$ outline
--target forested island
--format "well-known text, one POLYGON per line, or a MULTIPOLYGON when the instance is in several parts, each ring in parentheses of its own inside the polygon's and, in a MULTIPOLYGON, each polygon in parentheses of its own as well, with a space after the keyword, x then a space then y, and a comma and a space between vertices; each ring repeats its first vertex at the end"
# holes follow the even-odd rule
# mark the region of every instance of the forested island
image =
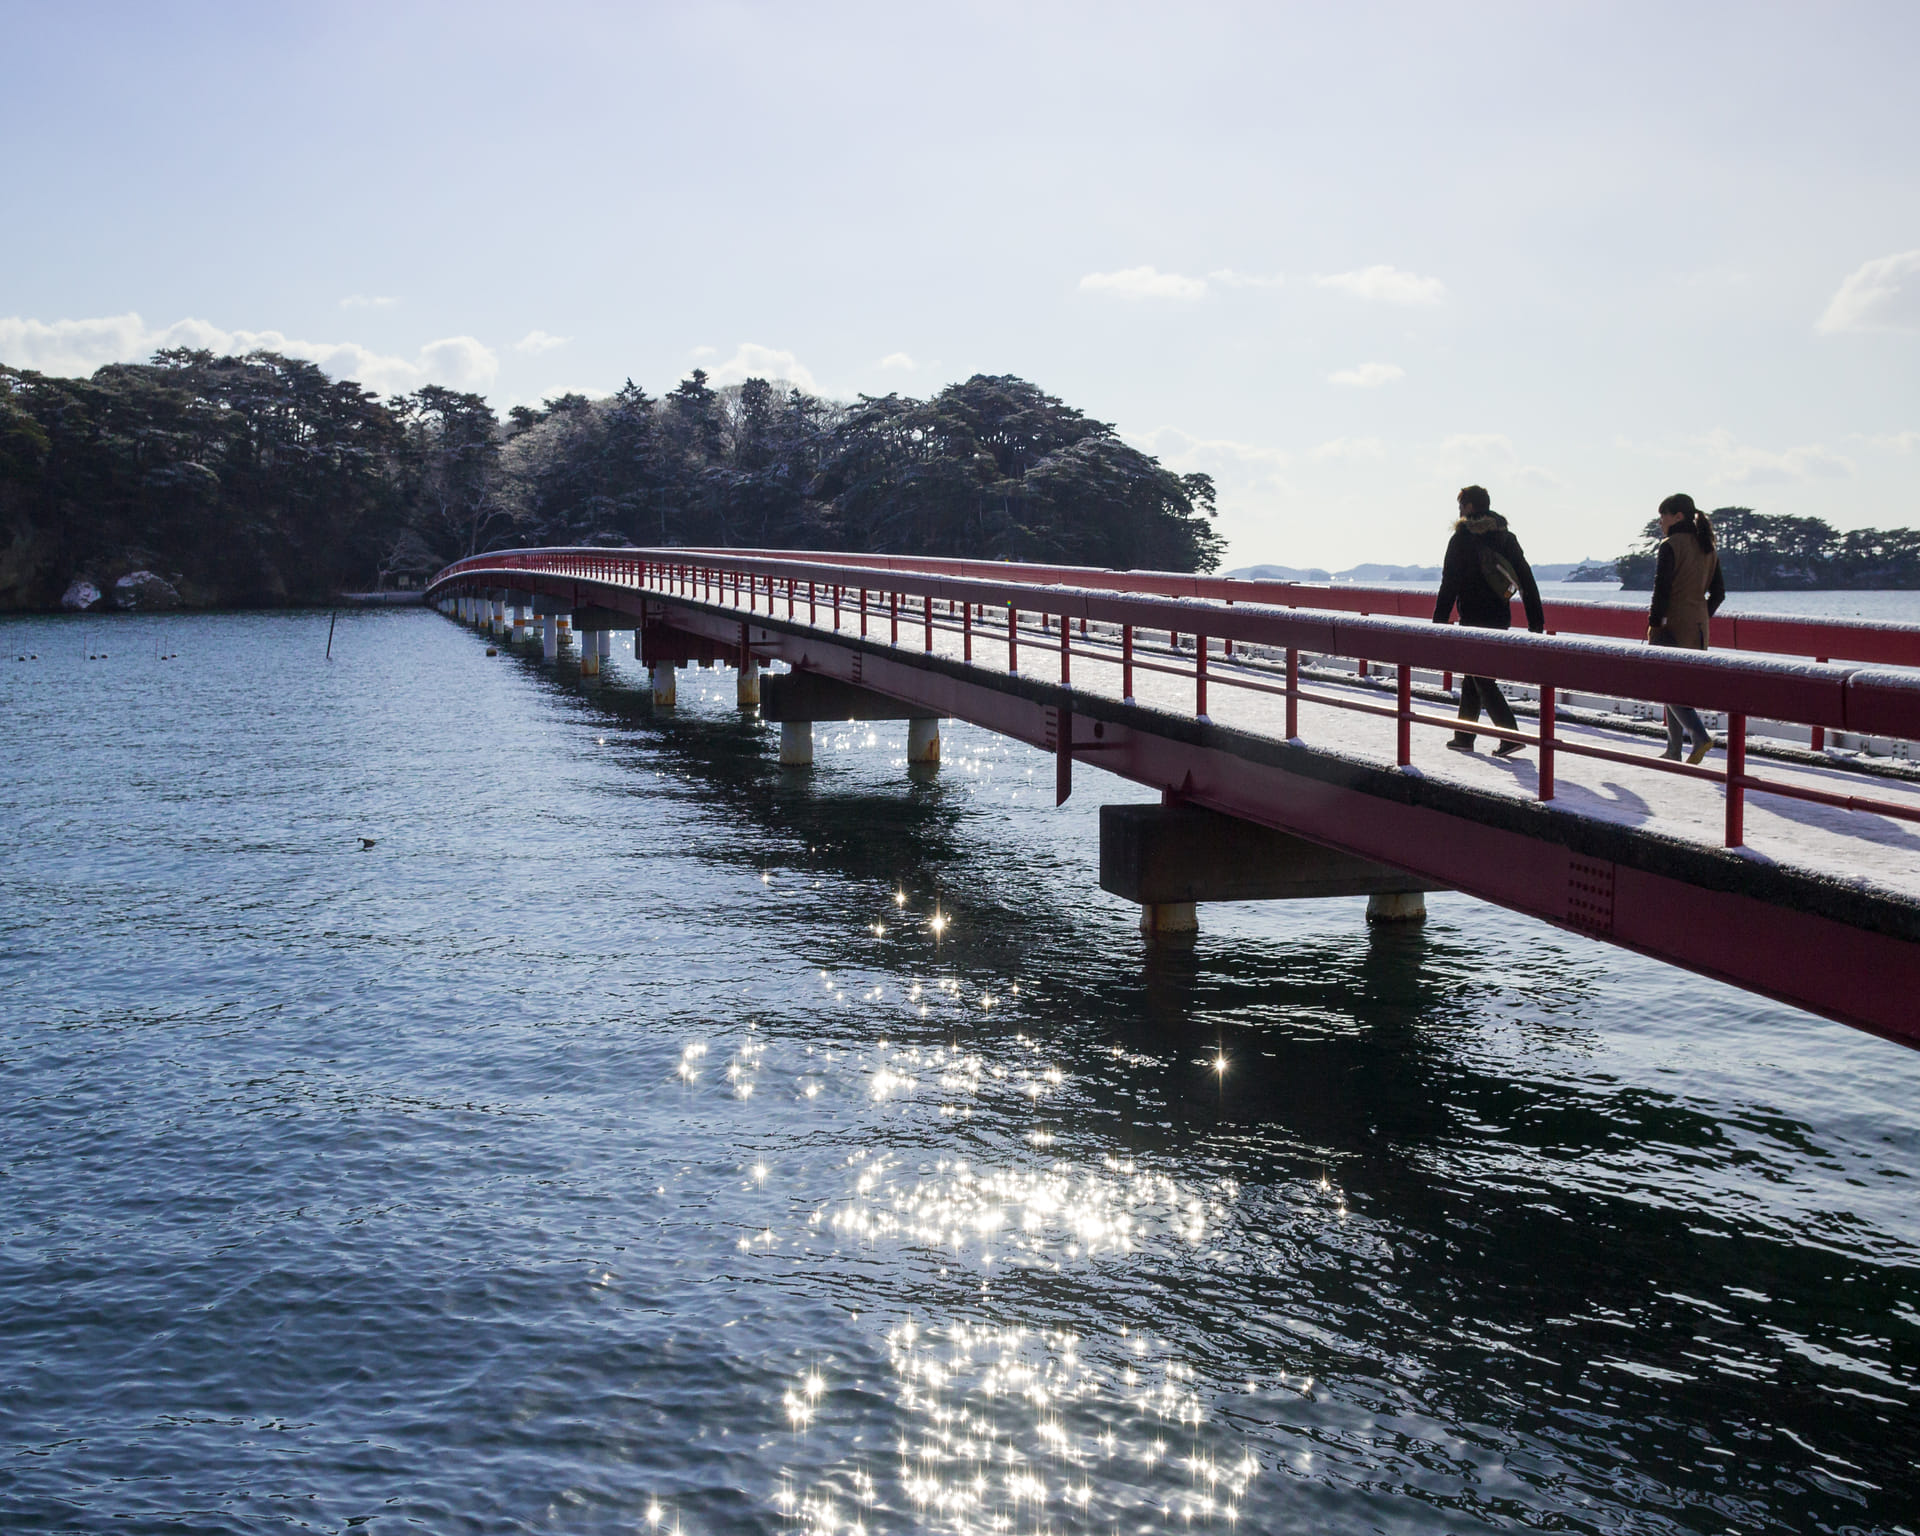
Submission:
POLYGON ((1222 552, 1209 476, 1175 474, 1084 414, 1018 377, 979 375, 922 400, 893 394, 837 404, 757 378, 716 390, 699 369, 657 400, 631 383, 604 400, 567 395, 497 416, 484 397, 433 386, 385 400, 308 362, 264 352, 235 357, 177 348, 79 380, 0 368, 0 610, 49 610, 62 606, 258 606, 324 602, 343 590, 415 587, 448 561, 492 548, 534 545, 697 545, 847 549, 1191 571, 1214 570, 1222 552))
MULTIPOLYGON (((1748 507, 1726 506, 1710 512, 1726 586, 1732 590, 1920 590, 1920 531, 1910 529, 1838 531, 1821 518, 1761 514, 1748 507)), ((1657 519, 1646 525, 1640 547, 1616 561, 1615 567, 1624 589, 1652 590, 1660 532, 1657 519)))

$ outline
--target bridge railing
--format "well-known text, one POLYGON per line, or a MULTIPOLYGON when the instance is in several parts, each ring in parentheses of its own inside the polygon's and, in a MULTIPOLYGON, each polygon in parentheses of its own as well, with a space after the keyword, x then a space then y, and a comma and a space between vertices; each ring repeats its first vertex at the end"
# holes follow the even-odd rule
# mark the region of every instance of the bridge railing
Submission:
POLYGON ((1234 599, 1030 581, 1034 568, 983 562, 908 562, 877 557, 723 551, 574 548, 510 551, 474 556, 442 571, 429 589, 510 584, 514 574, 631 589, 659 597, 856 632, 870 641, 883 623, 889 645, 901 645, 901 623, 932 653, 937 632, 959 637, 962 659, 971 663, 976 639, 1005 645, 1009 671, 1018 672, 1021 645, 1057 651, 1060 681, 1070 686, 1074 661, 1118 668, 1123 699, 1132 700, 1137 671, 1179 676, 1192 684, 1195 716, 1207 720, 1210 688, 1229 687, 1284 699, 1286 736, 1297 739, 1301 703, 1394 719, 1397 764, 1409 766, 1413 726, 1458 729, 1457 717, 1416 709, 1412 688, 1414 670, 1499 678, 1539 689, 1538 727, 1532 732, 1475 724, 1476 732, 1538 749, 1538 798, 1554 799, 1556 757, 1574 755, 1720 783, 1726 790, 1725 843, 1744 844, 1744 797, 1751 790, 1916 822, 1920 811, 1897 801, 1836 792, 1751 772, 1746 751, 1748 721, 1758 719, 1907 739, 1920 738, 1920 675, 1847 663, 1705 653, 1628 644, 1614 638, 1491 631, 1330 609, 1247 601, 1239 594, 1256 583, 1232 583, 1234 599), (1557 695, 1575 690, 1658 704, 1682 704, 1725 714, 1726 768, 1696 766, 1557 735, 1557 695), (1302 679, 1301 656, 1336 656, 1395 669, 1393 704, 1310 689, 1302 679), (1265 647, 1284 660, 1283 670, 1269 675, 1236 663, 1235 645, 1265 647), (906 565, 968 566, 967 572, 906 569, 906 565))
MULTIPOLYGON (((815 564, 857 564, 876 569, 1199 599, 1218 602, 1335 610, 1367 615, 1430 619, 1435 599, 1431 591, 1343 584, 1255 580, 1171 572, 1105 570, 1097 568, 924 557, 757 550, 756 555, 815 564)), ((1722 612, 1712 620, 1715 649, 1920 668, 1920 624, 1875 624, 1838 619, 1722 612)), ((1645 605, 1544 601, 1543 606, 1547 634, 1591 635, 1642 641, 1646 632, 1645 605)), ((1525 626, 1524 607, 1516 599, 1511 607, 1516 628, 1525 626)), ((740 552, 715 548, 681 552, 724 557, 740 552)))

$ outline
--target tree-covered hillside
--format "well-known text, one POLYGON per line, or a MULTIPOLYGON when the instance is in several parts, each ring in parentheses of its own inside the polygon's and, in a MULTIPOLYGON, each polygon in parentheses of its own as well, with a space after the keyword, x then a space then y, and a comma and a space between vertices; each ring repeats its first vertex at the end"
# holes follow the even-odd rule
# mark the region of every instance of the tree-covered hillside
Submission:
POLYGON ((143 365, 110 365, 84 381, 0 368, 0 608, 53 608, 76 578, 106 590, 128 571, 153 570, 192 604, 248 605, 322 601, 337 590, 415 584, 450 559, 492 548, 545 544, 692 544, 938 554, 1207 571, 1219 562, 1210 479, 1174 474, 1097 422, 1019 378, 978 376, 923 401, 894 395, 838 405, 757 379, 716 390, 699 370, 657 400, 630 383, 610 398, 562 397, 497 418, 484 398, 432 386, 383 401, 353 383, 331 381, 313 364, 262 352, 235 358, 175 349, 143 365))

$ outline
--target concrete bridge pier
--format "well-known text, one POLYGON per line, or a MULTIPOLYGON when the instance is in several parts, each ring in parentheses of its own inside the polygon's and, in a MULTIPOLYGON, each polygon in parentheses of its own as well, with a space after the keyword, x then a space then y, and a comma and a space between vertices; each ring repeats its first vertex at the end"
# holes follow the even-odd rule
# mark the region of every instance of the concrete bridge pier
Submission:
POLYGON ((1423 890, 1403 892, 1375 892, 1369 896, 1366 918, 1369 924, 1424 922, 1427 914, 1423 890))
POLYGON ((779 761, 781 766, 810 766, 814 761, 814 748, 812 722, 803 720, 786 720, 781 722, 779 761))
POLYGON ((758 661, 748 656, 739 667, 737 678, 737 706, 742 709, 757 708, 761 701, 761 675, 758 661))
POLYGON ((1141 904, 1140 931, 1151 939, 1173 939, 1197 931, 1197 903, 1206 902, 1369 896, 1369 923, 1414 922, 1425 917, 1424 892, 1441 888, 1406 872, 1247 821, 1193 805, 1130 804, 1100 807, 1100 885, 1105 890, 1141 904))
POLYGON ((907 705, 860 686, 806 670, 765 675, 759 682, 761 719, 782 725, 780 763, 797 767, 813 762, 812 724, 817 721, 908 721, 908 769, 911 777, 922 778, 937 766, 939 759, 939 718, 911 710, 907 705))
POLYGON ((557 617, 551 613, 540 616, 543 658, 548 664, 558 660, 559 646, 557 617))
POLYGON ((672 661, 657 660, 651 663, 651 678, 652 700, 655 708, 674 708, 677 701, 677 668, 672 661))
POLYGON ((571 619, 567 613, 560 613, 553 616, 557 627, 556 639, 559 649, 565 649, 570 646, 572 639, 571 619))
POLYGON ((611 657, 611 632, 605 629, 596 631, 596 645, 597 655, 603 662, 611 657))
POLYGON ((511 641, 517 647, 524 645, 527 639, 527 621, 526 604, 522 602, 514 602, 512 609, 512 618, 511 641))
POLYGON ((600 652, 598 646, 600 632, 587 630, 580 633, 580 670, 583 678, 598 677, 600 670, 600 652))

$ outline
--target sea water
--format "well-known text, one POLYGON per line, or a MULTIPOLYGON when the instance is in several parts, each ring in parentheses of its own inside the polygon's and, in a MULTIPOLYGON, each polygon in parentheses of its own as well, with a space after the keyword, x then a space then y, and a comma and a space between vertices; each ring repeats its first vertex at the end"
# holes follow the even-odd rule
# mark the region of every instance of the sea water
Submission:
POLYGON ((1150 949, 1096 881, 1096 806, 1147 794, 1086 767, 1056 810, 1050 758, 951 722, 936 775, 909 777, 902 724, 819 726, 813 769, 779 769, 773 731, 735 708, 730 673, 683 672, 677 712, 655 713, 624 642, 596 685, 417 610, 342 614, 297 613, 7 621, 0 630, 0 1527, 34 1531, 1127 1532, 1548 1530, 1630 1532, 1920 1530, 1920 1054, 1462 897, 1435 895, 1424 927, 1368 929, 1357 900, 1206 907, 1192 948, 1150 949))

